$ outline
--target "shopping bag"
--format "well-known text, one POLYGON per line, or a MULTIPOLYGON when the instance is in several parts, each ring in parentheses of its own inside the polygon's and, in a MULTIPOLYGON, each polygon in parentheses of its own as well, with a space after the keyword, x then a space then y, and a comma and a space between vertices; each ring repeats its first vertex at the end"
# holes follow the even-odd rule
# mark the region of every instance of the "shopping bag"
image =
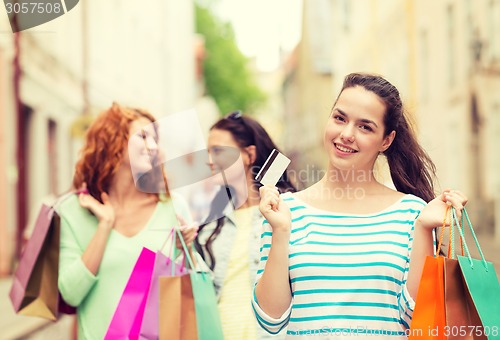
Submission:
MULTIPOLYGON (((446 324, 445 295, 444 266, 445 258, 435 251, 434 256, 427 256, 424 265, 415 303, 411 324, 411 329, 409 339, 421 339, 423 334, 426 339, 446 339, 444 332, 446 324)), ((442 242, 448 214, 450 209, 449 206, 446 210, 442 225, 439 241, 438 250, 441 249, 442 242)))
POLYGON ((24 315, 44 317, 52 320, 56 320, 58 315, 58 272, 59 250, 60 220, 54 210, 50 206, 43 204, 36 220, 33 233, 26 245, 13 278, 13 282, 9 295, 15 311, 20 314, 24 315))
MULTIPOLYGON (((466 220, 474 240, 476 246, 480 253, 481 259, 475 259, 471 257, 463 231, 458 227, 463 242, 466 256, 458 256, 458 261, 465 283, 465 285, 470 295, 473 304, 482 324, 481 330, 483 335, 490 339, 500 339, 500 287, 496 273, 493 264, 485 259, 466 210, 464 208, 462 213, 466 220)), ((453 211, 453 219, 459 224, 455 211, 453 211)))
POLYGON ((185 275, 168 277, 160 277, 160 294, 159 317, 161 321, 160 328, 160 339, 181 339, 216 340, 223 339, 222 325, 219 314, 213 281, 210 275, 202 271, 196 271, 193 260, 180 232, 176 230, 182 244, 185 257, 189 266, 189 275, 185 275))
POLYGON ((163 254, 160 249, 156 254, 155 263, 148 295, 141 327, 140 332, 140 339, 144 339, 153 340, 158 339, 159 333, 159 276, 179 276, 187 274, 187 270, 182 263, 177 264, 169 257, 163 254))
MULTIPOLYGON (((444 257, 438 256, 439 257, 427 256, 425 262, 418 290, 411 325, 411 334, 429 334, 429 330, 437 330, 434 336, 428 336, 432 339, 446 339, 443 335, 442 331, 446 325, 445 321, 444 286, 444 257)), ((409 339, 414 339, 419 338, 416 336, 412 337, 410 334, 409 339)))
POLYGON ((198 333, 195 307, 190 275, 185 274, 180 276, 159 277, 159 320, 162 320, 159 324, 159 340, 181 339, 198 340, 198 333))
POLYGON ((149 291, 155 260, 156 253, 146 248, 143 248, 133 269, 130 276, 111 321, 104 339, 112 340, 125 339, 138 339, 144 314, 147 298, 149 291))
POLYGON ((198 340, 215 340, 224 339, 222 327, 217 302, 213 281, 208 273, 202 272, 191 272, 190 276, 195 305, 197 330, 198 330, 198 340))
POLYGON ((25 246, 14 275, 9 297, 16 313, 29 316, 37 316, 56 321, 60 313, 67 314, 76 314, 76 308, 67 304, 63 299, 58 290, 58 274, 60 234, 60 218, 56 211, 57 206, 76 192, 70 192, 58 198, 52 205, 42 204, 34 225, 33 231, 25 246))
MULTIPOLYGON (((448 247, 448 258, 445 258, 444 267, 445 295, 446 325, 445 334, 449 340, 456 339, 461 339, 465 340, 472 339, 487 339, 480 330, 482 326, 465 284, 463 276, 457 259, 455 255, 455 234, 460 234, 458 228, 462 228, 462 225, 457 225, 455 220, 452 216, 450 228, 450 241, 448 247)), ((460 238, 462 257, 464 254, 463 240, 460 238)))
MULTIPOLYGON (((188 269, 184 267, 182 271, 176 273, 174 267, 171 267, 170 272, 165 276, 160 276, 158 280, 159 282, 159 294, 158 317, 161 322, 158 329, 159 339, 190 339, 197 340, 197 327, 193 291, 189 274, 188 269)), ((178 234, 185 250, 186 247, 181 234, 172 229, 173 242, 169 253, 171 259, 175 258, 175 249, 173 246, 176 242, 176 237, 178 234)), ((189 252, 184 252, 184 259, 190 261, 190 268, 193 268, 193 263, 189 256, 189 252)))
POLYGON ((472 339, 487 339, 480 330, 482 325, 469 293, 466 287, 458 261, 457 259, 446 258, 444 263, 445 273, 445 296, 446 324, 445 335, 448 335, 448 339, 461 339, 465 340, 472 339))

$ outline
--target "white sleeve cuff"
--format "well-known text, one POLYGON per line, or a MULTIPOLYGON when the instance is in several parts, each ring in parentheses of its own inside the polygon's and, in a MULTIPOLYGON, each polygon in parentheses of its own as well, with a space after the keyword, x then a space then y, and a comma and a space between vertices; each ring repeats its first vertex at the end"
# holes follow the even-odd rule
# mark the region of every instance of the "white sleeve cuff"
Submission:
POLYGON ((403 285, 402 296, 405 307, 411 311, 412 313, 413 311, 415 306, 415 302, 413 298, 411 296, 407 288, 407 284, 403 285))
POLYGON ((252 306, 256 317, 259 324, 263 328, 268 332, 272 334, 277 334, 288 324, 290 316, 293 303, 293 297, 287 310, 278 318, 274 318, 270 316, 260 308, 255 293, 255 287, 254 290, 254 295, 252 301, 252 306))

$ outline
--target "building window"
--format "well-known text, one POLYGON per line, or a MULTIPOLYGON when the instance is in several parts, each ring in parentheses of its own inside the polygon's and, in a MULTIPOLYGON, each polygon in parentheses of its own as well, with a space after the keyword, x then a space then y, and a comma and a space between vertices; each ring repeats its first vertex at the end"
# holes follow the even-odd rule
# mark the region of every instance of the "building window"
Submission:
POLYGON ((455 73, 456 69, 455 65, 456 65, 455 59, 456 53, 455 30, 455 13, 453 5, 450 4, 447 8, 447 39, 448 51, 447 49, 448 57, 447 63, 448 65, 448 84, 451 89, 456 81, 456 75, 455 73))

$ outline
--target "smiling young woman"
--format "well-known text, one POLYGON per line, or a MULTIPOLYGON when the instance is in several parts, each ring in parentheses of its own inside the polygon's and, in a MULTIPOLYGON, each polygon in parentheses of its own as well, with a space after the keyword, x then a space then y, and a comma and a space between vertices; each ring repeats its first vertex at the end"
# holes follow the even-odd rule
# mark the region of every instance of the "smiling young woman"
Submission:
POLYGON ((187 206, 180 205, 181 201, 176 200, 175 210, 160 167, 154 167, 158 153, 157 142, 158 137, 154 127, 154 116, 143 110, 124 107, 114 103, 111 107, 103 111, 89 127, 73 179, 73 187, 85 192, 67 199, 57 208, 61 219, 61 230, 59 276, 59 289, 65 301, 71 305, 77 307, 78 339, 103 339, 131 272, 143 247, 155 250, 159 249, 173 227, 178 224, 176 213, 190 220, 187 206), (148 191, 144 192, 134 179, 137 174, 147 177, 148 191))
POLYGON ((458 191, 446 190, 435 198, 433 184, 435 169, 433 163, 419 144, 406 119, 398 90, 385 79, 377 75, 355 73, 347 76, 327 122, 324 135, 324 147, 329 161, 327 172, 320 181, 303 191, 294 194, 288 193, 280 195, 275 188, 261 187, 260 210, 266 219, 261 240, 261 258, 252 302, 259 324, 272 334, 288 326, 287 333, 291 337, 319 334, 336 339, 380 335, 384 340, 388 336, 404 339, 410 324, 417 290, 425 257, 433 254, 432 230, 441 225, 448 203, 461 212, 468 199, 458 191), (380 183, 372 173, 375 162, 380 153, 385 154, 396 191, 380 183))

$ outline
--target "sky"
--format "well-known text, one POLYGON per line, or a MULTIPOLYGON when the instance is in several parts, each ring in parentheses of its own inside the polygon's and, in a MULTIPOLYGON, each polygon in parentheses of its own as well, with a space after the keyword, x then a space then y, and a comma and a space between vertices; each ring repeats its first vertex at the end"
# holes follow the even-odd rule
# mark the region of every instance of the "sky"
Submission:
POLYGON ((280 48, 285 51, 291 51, 296 45, 300 39, 301 31, 302 9, 302 0, 219 0, 214 8, 222 19, 230 22, 233 26, 239 48, 247 57, 256 57, 256 64, 259 69, 263 71, 270 71, 275 69, 279 66, 280 48))

